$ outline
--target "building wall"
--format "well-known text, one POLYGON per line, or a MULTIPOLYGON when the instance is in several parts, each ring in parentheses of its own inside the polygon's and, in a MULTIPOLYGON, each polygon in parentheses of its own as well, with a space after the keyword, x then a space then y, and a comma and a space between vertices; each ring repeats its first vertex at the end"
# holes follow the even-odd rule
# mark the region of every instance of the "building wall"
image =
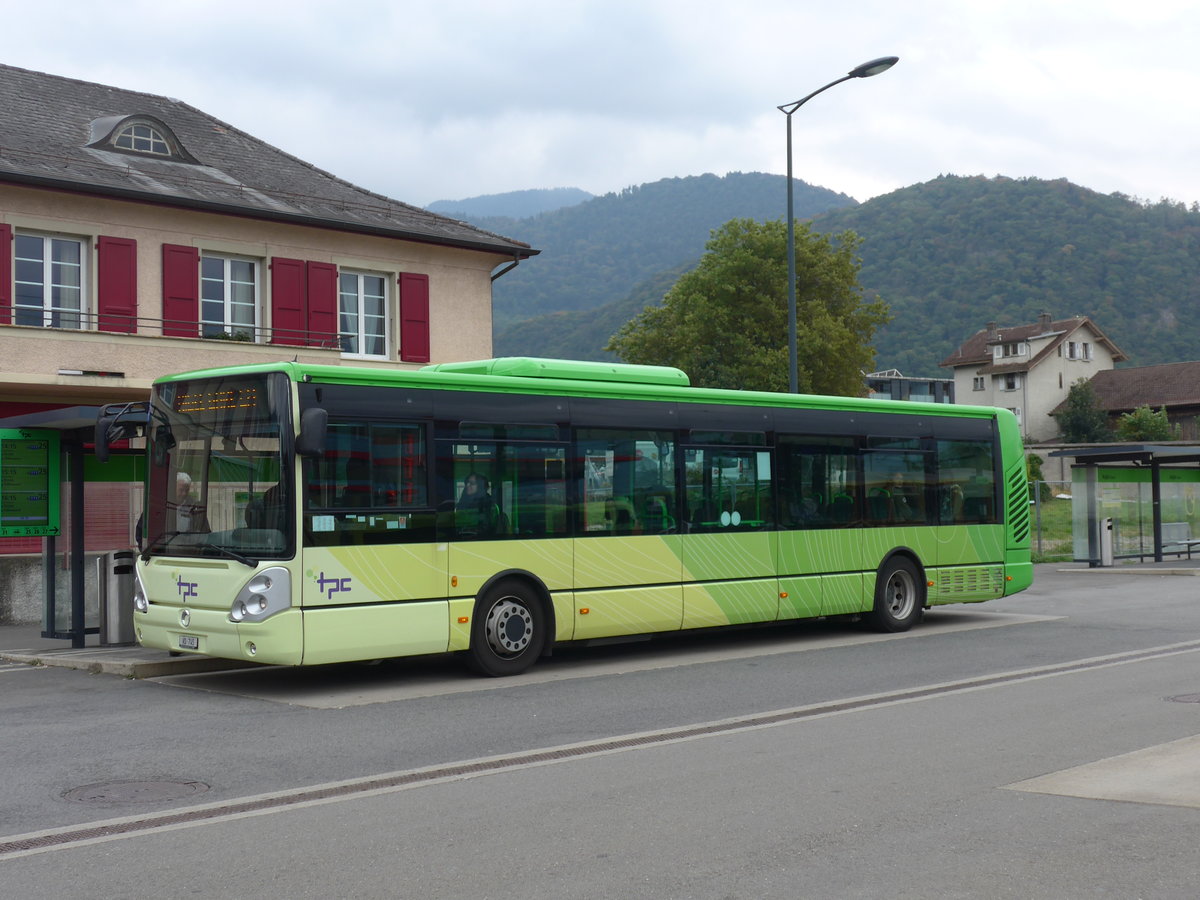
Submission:
MULTIPOLYGON (((487 358, 492 355, 491 272, 510 259, 503 255, 369 235, 41 189, 0 185, 0 221, 14 230, 72 237, 84 242, 84 312, 97 313, 97 242, 100 235, 136 241, 137 333, 96 332, 94 323, 82 330, 0 324, 0 418, 29 411, 30 405, 89 406, 146 398, 152 381, 160 375, 193 369, 291 359, 333 365, 415 368, 422 364, 398 359, 399 307, 395 281, 401 272, 429 277, 429 355, 432 363, 487 358), (163 244, 196 247, 199 251, 253 258, 259 262, 258 327, 271 327, 271 258, 298 259, 386 275, 389 282, 389 359, 344 358, 340 349, 167 336, 163 334, 163 244)), ((0 539, 0 622, 38 621, 42 607, 40 555, 19 538, 0 539)))
POLYGON ((0 221, 15 228, 81 238, 91 245, 85 271, 85 296, 93 313, 96 308, 96 238, 103 235, 137 241, 138 335, 103 346, 112 336, 89 340, 87 332, 61 330, 53 340, 21 354, 17 349, 39 328, 0 327, 0 382, 44 378, 64 368, 126 372, 128 384, 109 383, 108 388, 144 388, 155 375, 233 361, 267 361, 301 352, 302 357, 336 364, 411 367, 395 358, 399 327, 394 278, 402 272, 429 276, 430 355, 433 362, 486 358, 491 354, 491 271, 507 259, 500 255, 380 237, 22 187, 0 186, 0 221), (343 359, 338 351, 251 344, 232 349, 217 341, 162 336, 162 244, 192 246, 204 251, 248 257, 259 261, 259 325, 270 325, 271 259, 277 257, 332 263, 343 269, 360 269, 391 276, 390 316, 390 360, 343 359), (74 341, 84 346, 74 352, 69 348, 74 341))
MULTIPOLYGON (((974 384, 980 365, 958 366, 954 372, 956 402, 962 404, 986 405, 1019 410, 1022 432, 1027 441, 1049 441, 1058 435, 1057 421, 1048 414, 1065 399, 1073 383, 1081 378, 1090 379, 1097 371, 1114 368, 1114 360, 1108 348, 1097 340, 1094 332, 1085 325, 1069 337, 1068 341, 1090 344, 1091 359, 1070 359, 1068 353, 1068 342, 1064 341, 1059 348, 1019 375, 1019 384, 1015 390, 1005 390, 1003 376, 994 374, 984 375, 984 388, 976 391, 974 384)), ((1027 364, 1052 343, 1056 336, 1028 340, 1025 354, 1016 357, 994 358, 992 362, 998 364, 1008 361, 1027 364)))

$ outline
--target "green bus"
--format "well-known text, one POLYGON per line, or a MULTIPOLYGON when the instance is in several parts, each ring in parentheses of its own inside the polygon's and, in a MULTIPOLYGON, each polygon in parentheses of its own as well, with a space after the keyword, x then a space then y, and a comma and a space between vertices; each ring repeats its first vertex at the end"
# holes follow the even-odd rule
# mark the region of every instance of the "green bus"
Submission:
POLYGON ((524 358, 433 365, 411 371, 280 363, 199 371, 161 378, 154 384, 147 429, 148 477, 135 591, 135 632, 143 646, 258 663, 307 665, 459 651, 483 675, 514 675, 563 643, 819 617, 855 616, 884 631, 906 631, 930 605, 995 599, 1027 588, 1032 577, 1025 463, 1017 422, 1008 411, 990 408, 694 388, 677 368, 524 358))

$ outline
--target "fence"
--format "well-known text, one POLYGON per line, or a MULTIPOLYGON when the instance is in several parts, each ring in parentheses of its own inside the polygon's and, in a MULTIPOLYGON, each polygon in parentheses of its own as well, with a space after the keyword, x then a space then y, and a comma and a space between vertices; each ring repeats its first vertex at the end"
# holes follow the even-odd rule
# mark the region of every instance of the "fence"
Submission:
POLYGON ((1072 484, 1068 481, 1030 481, 1029 486, 1033 531, 1031 547, 1035 560, 1054 559, 1070 560, 1073 556, 1073 530, 1072 484))

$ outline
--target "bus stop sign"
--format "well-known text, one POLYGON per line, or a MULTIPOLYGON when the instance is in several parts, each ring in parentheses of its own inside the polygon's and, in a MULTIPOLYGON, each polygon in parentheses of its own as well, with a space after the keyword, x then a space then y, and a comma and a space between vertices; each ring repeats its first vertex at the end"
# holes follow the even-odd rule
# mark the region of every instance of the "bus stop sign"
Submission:
POLYGON ((54 536, 60 533, 59 475, 60 461, 60 437, 57 431, 38 429, 0 429, 0 537, 29 536, 54 536))

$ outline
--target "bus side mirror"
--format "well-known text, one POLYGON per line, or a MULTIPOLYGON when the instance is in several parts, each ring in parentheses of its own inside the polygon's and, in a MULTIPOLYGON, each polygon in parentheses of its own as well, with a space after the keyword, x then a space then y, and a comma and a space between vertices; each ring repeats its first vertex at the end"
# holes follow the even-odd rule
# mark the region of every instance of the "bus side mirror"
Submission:
POLYGON ((301 415, 301 427, 295 446, 297 454, 304 457, 319 457, 324 453, 328 420, 328 410, 318 407, 311 407, 303 411, 301 415))
POLYGON ((126 415, 139 417, 143 414, 148 417, 148 403, 135 401, 124 404, 108 404, 101 409, 97 417, 94 432, 94 453, 97 460, 102 463, 107 462, 110 455, 111 444, 140 435, 145 423, 138 418, 121 420, 126 415))

